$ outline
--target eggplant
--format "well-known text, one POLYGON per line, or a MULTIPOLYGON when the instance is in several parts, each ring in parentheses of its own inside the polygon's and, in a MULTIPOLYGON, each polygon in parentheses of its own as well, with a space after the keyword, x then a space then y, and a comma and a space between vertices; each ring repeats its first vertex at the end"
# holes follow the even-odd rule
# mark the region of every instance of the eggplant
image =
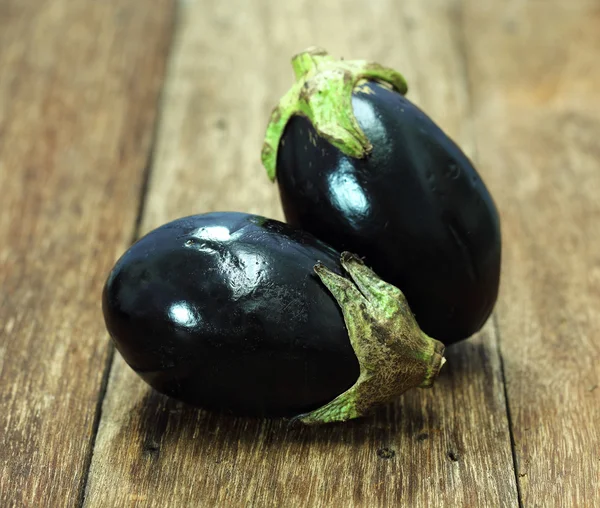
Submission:
POLYGON ((155 229, 132 245, 118 260, 108 276, 102 298, 105 323, 114 344, 129 366, 157 391, 201 408, 245 416, 274 417, 295 417, 306 423, 321 423, 358 417, 412 387, 431 385, 443 362, 443 345, 420 331, 400 291, 382 281, 354 255, 342 254, 303 231, 281 222, 244 213, 220 212, 181 218, 155 229))
POLYGON ((403 290, 422 330, 447 344, 467 338, 479 330, 490 316, 498 295, 501 259, 501 233, 499 216, 494 201, 472 163, 456 144, 421 110, 406 98, 407 84, 399 73, 376 64, 359 61, 336 61, 323 50, 314 48, 295 56, 292 63, 298 80, 274 110, 267 131, 262 157, 270 178, 277 181, 286 221, 311 233, 338 249, 358 253, 385 280, 403 290))

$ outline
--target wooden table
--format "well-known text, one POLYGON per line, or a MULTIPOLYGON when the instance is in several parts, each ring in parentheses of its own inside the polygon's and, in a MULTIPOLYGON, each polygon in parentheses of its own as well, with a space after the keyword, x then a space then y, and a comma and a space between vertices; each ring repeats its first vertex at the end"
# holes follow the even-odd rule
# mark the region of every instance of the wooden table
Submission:
POLYGON ((596 0, 404 0, 342 1, 196 0, 1 0, 0 11, 0 506, 233 506, 274 507, 479 506, 600 507, 600 197, 600 2, 596 0), (153 393, 112 350, 102 320, 99 294, 110 266, 136 237, 177 216, 214 210, 242 210, 282 219, 276 188, 266 178, 258 157, 270 108, 292 82, 290 55, 317 43, 333 55, 374 60, 402 71, 410 83, 409 97, 423 108, 473 156, 501 211, 504 241, 501 295, 494 316, 479 335, 449 350, 447 365, 433 390, 417 390, 365 420, 321 428, 290 428, 283 422, 225 418, 198 411, 153 393))

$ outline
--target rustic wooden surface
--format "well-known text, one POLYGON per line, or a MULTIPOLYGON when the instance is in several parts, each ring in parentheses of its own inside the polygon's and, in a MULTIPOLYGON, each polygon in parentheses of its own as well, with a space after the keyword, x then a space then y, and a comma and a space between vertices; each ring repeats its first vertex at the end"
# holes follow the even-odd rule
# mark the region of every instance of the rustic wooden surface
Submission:
POLYGON ((187 0, 180 2, 173 35, 171 0, 154 1, 151 11, 137 0, 105 0, 101 2, 12 0, 0 4, 0 288, 0 506, 413 506, 592 506, 600 504, 600 430, 599 344, 600 298, 600 97, 596 91, 600 78, 600 5, 597 0, 557 1, 393 0, 331 2, 187 0), (499 206, 503 220, 504 260, 501 294, 495 316, 478 336, 448 350, 448 361, 434 389, 414 391, 362 421, 322 428, 287 427, 283 422, 221 417, 193 409, 154 393, 116 356, 112 359, 100 313, 99 292, 108 268, 132 238, 181 215, 216 210, 244 210, 282 219, 275 186, 268 183, 258 157, 269 109, 292 81, 290 55, 316 43, 337 56, 372 59, 401 70, 410 82, 409 97, 420 105, 474 157, 499 206), (173 42, 164 84, 163 67, 172 34, 173 42), (157 113, 159 120, 153 147, 152 133, 157 113))
MULTIPOLYGON (((434 389, 406 395, 397 405, 365 421, 322 429, 289 429, 286 423, 225 419, 187 408, 153 395, 118 356, 115 360, 102 414, 86 497, 88 506, 118 506, 137 500, 156 507, 172 504, 200 506, 390 506, 401 502, 409 506, 511 506, 518 502, 505 401, 494 327, 490 325, 480 337, 451 351, 447 369, 434 389)), ((451 12, 441 3, 383 1, 373 10, 358 2, 312 10, 304 1, 270 2, 247 3, 187 2, 182 7, 178 39, 172 54, 155 157, 141 233, 179 216, 216 209, 249 211, 282 218, 275 185, 269 183, 258 157, 270 108, 291 83, 290 55, 318 40, 334 54, 368 56, 398 68, 414 78, 415 97, 469 148, 473 145, 467 119, 468 103, 461 37, 451 12), (411 27, 409 31, 397 30, 384 47, 364 48, 371 35, 363 29, 366 15, 370 26, 392 26, 391 19, 411 27), (230 41, 218 51, 207 52, 215 40, 230 41)))
POLYGON ((503 289, 497 312, 517 464, 517 474, 524 506, 600 506, 600 299, 600 95, 597 88, 600 81, 600 1, 562 2, 558 0, 502 3, 470 0, 465 5, 464 25, 479 159, 502 210, 505 242, 503 289))
POLYGON ((104 374, 110 354, 100 314, 99 298, 102 285, 116 254, 131 241, 150 147, 157 101, 170 40, 172 4, 167 0, 156 1, 152 10, 145 10, 143 0, 105 0, 97 2, 10 0, 0 2, 0 478, 0 506, 76 506, 80 501, 90 462, 104 374))

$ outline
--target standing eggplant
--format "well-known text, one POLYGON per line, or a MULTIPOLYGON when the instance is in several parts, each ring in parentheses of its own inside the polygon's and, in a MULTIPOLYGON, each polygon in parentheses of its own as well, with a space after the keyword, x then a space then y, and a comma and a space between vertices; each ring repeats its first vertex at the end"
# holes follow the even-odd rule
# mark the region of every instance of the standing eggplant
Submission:
POLYGON ((292 59, 297 81, 273 112, 267 131, 262 156, 269 178, 277 180, 286 220, 310 232, 338 249, 356 252, 385 280, 402 289, 423 331, 448 344, 467 338, 481 328, 491 313, 498 295, 501 257, 501 235, 499 217, 492 198, 471 162, 454 142, 422 111, 404 97, 408 87, 401 75, 380 65, 361 61, 335 61, 324 50, 313 48, 292 59))
POLYGON ((146 381, 158 391, 196 406, 244 415, 297 417, 306 424, 340 421, 365 415, 373 406, 385 403, 411 387, 430 386, 443 362, 443 345, 421 332, 400 290, 382 281, 355 256, 345 253, 341 255, 309 234, 281 222, 243 213, 211 213, 179 219, 156 229, 135 243, 116 263, 103 289, 103 311, 108 332, 127 363, 146 381))

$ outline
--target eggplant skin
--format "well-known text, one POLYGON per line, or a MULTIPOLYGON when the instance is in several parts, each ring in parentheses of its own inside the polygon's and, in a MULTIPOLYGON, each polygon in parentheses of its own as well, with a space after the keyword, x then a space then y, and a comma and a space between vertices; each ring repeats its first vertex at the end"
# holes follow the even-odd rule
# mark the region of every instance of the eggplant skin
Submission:
POLYGON ((361 255, 378 275, 404 292, 419 324, 425 333, 447 344, 467 338, 480 329, 491 313, 497 298, 501 263, 501 234, 499 217, 492 198, 471 162, 454 142, 424 113, 401 94, 373 82, 356 87, 352 99, 353 110, 359 125, 373 146, 372 152, 362 159, 349 157, 318 135, 308 119, 296 115, 289 121, 280 142, 277 161, 277 180, 286 221, 305 229, 334 247, 361 255))
POLYGON ((186 217, 159 227, 138 241, 120 258, 109 275, 103 291, 103 310, 106 326, 118 350, 130 366, 157 391, 196 406, 238 415, 276 417, 293 416, 322 406, 353 385, 359 374, 359 365, 351 345, 340 308, 312 269, 318 261, 341 275, 340 254, 308 234, 281 222, 243 213, 224 212, 186 217))

